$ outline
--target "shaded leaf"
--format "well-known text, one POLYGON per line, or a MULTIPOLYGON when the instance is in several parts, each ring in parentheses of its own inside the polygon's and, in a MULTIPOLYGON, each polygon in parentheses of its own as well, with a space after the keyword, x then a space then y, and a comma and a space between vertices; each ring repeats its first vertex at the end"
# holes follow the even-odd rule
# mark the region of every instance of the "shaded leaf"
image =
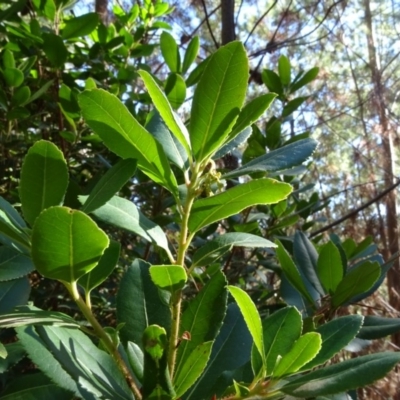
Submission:
POLYGON ((56 279, 70 283, 75 282, 83 275, 92 270, 97 264, 109 244, 109 240, 106 234, 84 213, 64 207, 51 207, 42 212, 36 220, 33 228, 32 237, 32 259, 38 271, 44 276, 51 279, 56 279))
POLYGON ((0 281, 5 281, 20 278, 28 274, 34 270, 33 264, 29 256, 23 254, 15 249, 5 246, 0 246, 0 281))
POLYGON ((318 259, 317 264, 317 270, 318 276, 325 290, 329 293, 333 293, 336 289, 343 277, 343 268, 342 261, 340 253, 338 248, 330 241, 322 246, 318 259))
POLYGON ((31 289, 30 287, 30 283, 27 277, 21 278, 3 282, 0 282, 0 313, 8 313, 12 311, 16 306, 25 305, 28 301, 31 289))
POLYGON ((83 15, 66 20, 64 20, 65 26, 62 31, 62 37, 65 39, 76 38, 85 36, 91 33, 97 26, 99 22, 99 18, 97 13, 93 12, 89 13, 83 15))
POLYGON ((67 60, 69 54, 65 46, 62 38, 52 33, 42 33, 43 43, 43 50, 52 65, 57 68, 62 68, 67 60))
POLYGON ((165 92, 170 103, 173 109, 178 109, 184 102, 186 98, 186 84, 184 80, 180 74, 171 73, 168 77, 165 86, 165 92))
POLYGON ((359 338, 369 340, 378 339, 396 333, 400 331, 400 318, 388 318, 376 316, 365 316, 363 324, 357 336, 359 338))

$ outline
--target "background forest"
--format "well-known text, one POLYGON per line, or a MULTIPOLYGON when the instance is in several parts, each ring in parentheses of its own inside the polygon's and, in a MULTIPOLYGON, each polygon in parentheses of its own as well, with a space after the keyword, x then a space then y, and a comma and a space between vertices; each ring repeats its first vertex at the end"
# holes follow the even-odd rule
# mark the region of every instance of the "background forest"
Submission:
MULTIPOLYGON (((247 233, 282 242, 289 253, 295 253, 299 241, 315 246, 321 258, 325 242, 336 244, 344 265, 355 266, 364 258, 379 265, 379 274, 359 292, 337 299, 335 310, 322 307, 316 312, 321 320, 352 314, 392 318, 390 326, 379 335, 367 333, 356 338, 346 349, 348 355, 338 354, 333 361, 356 355, 399 350, 400 276, 398 210, 398 172, 400 61, 400 1, 245 0, 141 1, 104 1, 10 0, 0 3, 1 78, 0 95, 0 195, 19 210, 20 202, 27 222, 21 183, 24 157, 33 144, 42 138, 57 145, 68 164, 70 179, 64 205, 78 209, 82 206, 77 197, 88 195, 97 187, 102 177, 117 161, 116 151, 103 145, 103 138, 90 123, 79 93, 86 89, 101 88, 118 97, 137 120, 156 136, 161 123, 152 110, 154 101, 148 82, 138 70, 150 71, 164 91, 172 107, 185 122, 189 120, 195 88, 206 68, 205 60, 222 46, 238 40, 243 43, 250 65, 246 104, 270 93, 278 94, 269 110, 260 114, 240 139, 207 167, 216 173, 205 184, 201 199, 219 191, 220 177, 226 177, 228 190, 236 184, 230 181, 241 176, 236 170, 269 152, 280 151, 290 159, 284 149, 303 140, 311 148, 295 154, 285 167, 248 170, 252 178, 271 177, 294 186, 293 194, 275 205, 249 207, 220 225, 207 227, 192 243, 194 252, 216 233, 247 233)), ((248 292, 263 317, 280 308, 279 292, 286 304, 297 305, 288 287, 294 282, 281 276, 282 252, 277 263, 268 250, 221 245, 214 255, 194 256, 194 266, 222 269, 230 285, 238 285, 248 292)), ((137 257, 155 264, 163 264, 168 257, 155 250, 157 243, 140 239, 137 231, 127 232, 108 227, 105 232, 122 246, 119 265, 102 286, 93 290, 92 304, 103 325, 114 326, 118 287, 125 268, 137 257)), ((31 299, 38 308, 76 315, 78 308, 68 297, 62 283, 43 279, 27 261, 24 274, 26 279, 10 286, 9 276, 0 274, 0 311, 5 314, 31 299)), ((153 185, 139 168, 118 190, 120 196, 131 200, 143 214, 165 229, 171 242, 179 236, 169 211, 173 205, 165 187, 153 185)), ((358 390, 358 399, 400 399, 400 378, 395 368, 388 376, 370 387, 358 390)), ((12 362, 0 360, 2 390, 12 378, 33 368, 29 362, 21 363, 5 374, 12 362)), ((199 272, 185 294, 188 299, 206 282, 199 272)), ((2 343, 14 342, 14 332, 5 329, 1 333, 2 343)), ((9 238, 1 226, 1 242, 7 247, 9 238)), ((29 197, 32 189, 28 184, 24 196, 29 197)), ((176 166, 188 161, 172 160, 176 166)), ((104 224, 108 219, 94 214, 104 224)), ((16 350, 15 362, 23 356, 16 350)))

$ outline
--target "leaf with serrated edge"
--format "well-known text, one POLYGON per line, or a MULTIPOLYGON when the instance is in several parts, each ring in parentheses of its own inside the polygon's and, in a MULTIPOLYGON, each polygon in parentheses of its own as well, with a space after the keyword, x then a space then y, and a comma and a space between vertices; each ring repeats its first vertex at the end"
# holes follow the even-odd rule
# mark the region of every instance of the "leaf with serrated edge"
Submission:
POLYGON ((100 136, 108 148, 122 158, 135 158, 138 163, 138 167, 155 182, 165 187, 177 197, 177 183, 170 166, 161 146, 151 134, 144 128, 137 121, 117 97, 101 89, 93 89, 85 91, 79 95, 78 100, 81 107, 84 119, 94 132, 100 136))
POLYGON ((188 225, 191 232, 196 232, 202 228, 212 223, 236 214, 248 207, 260 204, 271 204, 276 203, 286 198, 292 192, 292 187, 288 184, 269 179, 257 179, 234 187, 220 194, 196 201, 193 206, 188 225))
POLYGON ((181 372, 175 377, 174 381, 176 393, 176 397, 182 396, 196 381, 200 376, 206 366, 209 359, 213 343, 213 341, 209 341, 201 344, 194 349, 190 354, 183 365, 179 372, 181 372))
POLYGON ((13 248, 5 246, 0 246, 0 281, 10 280, 19 278, 28 274, 34 270, 34 267, 31 258, 25 255, 18 251, 13 248))

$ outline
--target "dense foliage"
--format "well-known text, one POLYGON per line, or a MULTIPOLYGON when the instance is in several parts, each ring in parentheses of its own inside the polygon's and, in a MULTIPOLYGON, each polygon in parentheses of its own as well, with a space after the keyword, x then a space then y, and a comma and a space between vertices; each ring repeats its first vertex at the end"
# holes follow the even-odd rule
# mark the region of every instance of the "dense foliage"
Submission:
POLYGON ((0 107, 2 153, 5 158, 0 205, 0 324, 2 338, 0 368, 4 373, 2 398, 55 399, 199 399, 222 398, 234 399, 347 398, 357 398, 354 390, 385 376, 400 360, 398 353, 379 353, 356 357, 343 350, 399 331, 398 319, 362 316, 355 306, 379 289, 390 266, 384 262, 371 238, 358 242, 333 236, 311 241, 306 232, 314 225, 313 214, 326 205, 299 179, 306 171, 317 145, 308 133, 284 138, 284 124, 296 118, 296 111, 309 98, 300 94, 318 75, 318 68, 295 72, 286 56, 279 57, 277 71, 263 70, 264 93, 248 100, 249 61, 243 44, 232 41, 198 64, 199 39, 195 37, 181 51, 163 17, 172 11, 167 3, 146 1, 127 12, 117 5, 114 9, 115 20, 106 27, 95 13, 68 15, 66 1, 32 1, 32 10, 26 1, 11 2, 0 11, 2 37, 0 107), (151 66, 155 58, 163 58, 168 73, 160 77, 151 66), (269 115, 265 128, 256 123, 264 115, 269 115), (31 362, 19 362, 27 355, 31 362))

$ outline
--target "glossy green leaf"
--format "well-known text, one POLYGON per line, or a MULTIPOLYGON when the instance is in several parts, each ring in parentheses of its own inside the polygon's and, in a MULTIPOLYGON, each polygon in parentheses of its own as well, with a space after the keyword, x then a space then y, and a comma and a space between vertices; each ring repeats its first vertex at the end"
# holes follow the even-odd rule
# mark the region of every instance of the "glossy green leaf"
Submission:
POLYGON ((0 328, 13 328, 21 326, 36 325, 44 325, 63 326, 71 328, 80 328, 80 324, 76 322, 73 318, 60 312, 50 311, 45 311, 28 306, 24 306, 20 307, 16 307, 14 312, 0 315, 0 328))
POLYGON ((184 102, 186 98, 186 84, 184 80, 181 75, 175 73, 171 73, 168 77, 165 86, 165 92, 170 103, 173 109, 178 109, 184 102))
POLYGON ((248 127, 241 132, 233 139, 229 141, 225 144, 214 154, 213 159, 216 160, 231 152, 241 145, 245 143, 250 136, 252 132, 252 127, 248 127))
POLYGON ((14 53, 11 51, 7 49, 6 48, 3 52, 2 57, 2 62, 4 69, 11 68, 15 68, 16 66, 15 62, 14 53))
MULTIPOLYGON (((262 321, 263 331, 263 338, 265 350, 266 368, 266 374, 271 375, 280 357, 284 356, 289 352, 293 345, 300 337, 302 330, 302 317, 298 310, 294 307, 287 307, 275 312, 269 317, 262 321)), ((257 374, 262 368, 262 361, 261 357, 253 346, 252 357, 252 363, 253 371, 257 374)))
POLYGON ((167 349, 168 343, 166 331, 164 328, 157 325, 150 325, 145 330, 143 334, 144 362, 144 371, 142 392, 145 399, 164 399, 166 398, 160 395, 165 394, 169 396, 174 396, 175 394, 169 374, 167 362, 167 349))
POLYGON ((274 71, 266 69, 262 73, 262 79, 264 83, 267 87, 270 92, 273 92, 279 94, 277 95, 281 95, 283 94, 283 90, 282 83, 280 78, 274 71))
POLYGON ((136 161, 132 159, 124 159, 119 161, 106 172, 97 183, 86 200, 82 207, 83 212, 90 213, 107 203, 125 184, 134 174, 136 169, 136 161))
POLYGON ((188 168, 188 155, 186 151, 179 141, 171 133, 167 127, 165 123, 158 112, 154 112, 150 119, 146 125, 146 129, 153 135, 162 146, 166 155, 170 161, 183 170, 188 168))
POLYGON ((33 228, 32 237, 32 259, 38 271, 44 276, 51 279, 56 279, 70 283, 75 282, 83 275, 89 272, 96 266, 109 244, 109 240, 106 234, 84 213, 64 207, 51 207, 42 212, 36 220, 33 228))
POLYGON ((322 342, 321 337, 317 332, 310 332, 301 336, 293 345, 289 352, 283 356, 274 368, 272 377, 277 378, 292 374, 296 372, 305 364, 314 358, 318 353, 321 347, 322 342))
POLYGON ((188 70, 197 57, 200 45, 200 41, 198 36, 194 36, 189 43, 185 53, 183 62, 182 67, 182 73, 185 74, 188 70))
POLYGON ((400 318, 388 318, 376 316, 365 316, 363 324, 357 336, 359 338, 367 340, 370 340, 382 338, 386 336, 391 335, 400 331, 400 318))
POLYGON ((281 267, 284 272, 286 277, 291 284, 311 305, 315 302, 312 297, 305 286, 305 285, 300 273, 292 259, 283 246, 279 240, 276 241, 278 247, 276 253, 281 267))
POLYGON ((351 340, 355 338, 363 323, 363 317, 359 315, 349 315, 335 319, 324 324, 317 328, 315 331, 321 335, 322 343, 322 347, 321 349, 314 359, 302 367, 302 370, 306 370, 311 369, 328 361, 337 353, 345 347, 351 340))
POLYGON ((237 287, 229 285, 228 289, 238 305, 242 313, 247 326, 252 337, 255 345, 262 359, 263 370, 265 370, 266 366, 265 350, 264 348, 262 326, 261 320, 259 314, 255 305, 248 294, 241 289, 237 287))
POLYGON ((72 393, 55 385, 48 377, 41 373, 34 373, 32 374, 22 375, 12 381, 2 393, 2 400, 15 400, 19 399, 28 400, 71 400, 72 393))
POLYGON ((26 221, 32 226, 39 214, 46 208, 62 204, 68 185, 68 171, 66 162, 62 153, 53 143, 41 140, 35 143, 29 150, 25 158, 22 166, 19 192, 22 205, 22 210, 26 221))
POLYGON ((135 375, 138 379, 140 381, 142 381, 143 377, 144 369, 144 357, 143 353, 141 349, 136 343, 128 341, 126 345, 126 350, 129 362, 132 369, 135 375))
POLYGON ((241 167, 222 176, 223 179, 231 179, 240 176, 257 172, 273 172, 288 169, 301 164, 311 157, 317 146, 317 142, 312 139, 303 139, 287 145, 275 150, 271 151, 266 154, 252 160, 241 167))
POLYGON ((318 67, 314 67, 305 73, 291 85, 290 93, 292 93, 296 91, 307 84, 313 81, 317 76, 319 72, 319 68, 318 67))
POLYGON ((122 158, 135 158, 140 169, 153 180, 165 187, 173 193, 177 195, 177 185, 176 180, 171 170, 169 163, 161 146, 152 135, 142 127, 117 97, 100 89, 95 89, 82 92, 78 99, 84 118, 93 131, 100 136, 108 148, 122 158))
POLYGON ((238 42, 232 42, 227 45, 219 48, 211 57, 207 64, 195 91, 192 106, 189 131, 194 155, 197 162, 202 162, 214 153, 226 140, 236 120, 243 103, 246 93, 249 74, 248 60, 243 45, 238 42))
POLYGON ((236 214, 248 207, 260 204, 271 204, 279 202, 288 196, 293 189, 289 184, 283 183, 270 179, 259 179, 250 181, 234 187, 220 194, 210 197, 198 200, 194 204, 188 225, 191 232, 195 232, 212 223, 236 214))
POLYGON ((284 392, 299 397, 306 397, 304 398, 334 394, 342 392, 371 384, 375 381, 385 376, 396 364, 400 362, 400 353, 386 352, 363 356, 343 361, 337 364, 329 366, 301 376, 291 381, 280 389, 284 392))
MULTIPOLYGON (((317 291, 319 295, 324 295, 325 293, 320 281, 318 277, 316 272, 317 266, 318 255, 313 244, 307 237, 304 232, 300 231, 296 231, 294 238, 293 247, 293 253, 295 261, 297 266, 301 272, 307 279, 310 283, 313 289, 317 291)), ((308 290, 311 294, 311 287, 307 287, 308 290)), ((313 298, 316 298, 316 294, 313 298)))
POLYGON ((197 67, 193 69, 189 76, 186 80, 186 84, 188 88, 194 85, 199 82, 210 59, 211 58, 206 58, 206 59, 201 62, 201 63, 197 65, 197 67))
POLYGON ((162 55, 165 61, 171 72, 180 73, 181 63, 179 49, 177 44, 175 40, 169 32, 163 31, 160 37, 160 46, 162 55))
POLYGON ((165 328, 168 332, 170 328, 171 316, 167 299, 163 298, 154 284, 151 279, 149 271, 150 265, 142 260, 136 259, 127 269, 121 280, 117 297, 117 317, 118 323, 124 324, 120 332, 121 341, 126 342, 130 341, 135 343, 143 350, 142 336, 144 331, 149 325, 156 324, 165 328))
POLYGON ((71 391, 79 397, 91 399, 101 398, 134 400, 134 398, 121 372, 110 355, 99 349, 81 330, 47 326, 34 327, 17 328, 18 337, 33 362, 51 379, 59 386, 71 391))
POLYGON ((20 278, 28 274, 34 270, 33 264, 30 258, 13 248, 5 246, 0 246, 0 281, 6 281, 14 279, 20 278))
POLYGON ((308 98, 309 97, 298 97, 288 102, 285 106, 282 112, 282 117, 284 118, 288 116, 297 110, 308 98))
POLYGON ((191 152, 189 141, 189 135, 185 126, 179 117, 174 112, 166 96, 149 73, 140 69, 139 73, 144 82, 156 108, 169 129, 185 149, 189 156, 191 152))
POLYGON ((227 313, 220 331, 214 343, 209 361, 202 375, 189 390, 185 396, 185 400, 211 399, 215 393, 211 391, 215 383, 224 371, 233 371, 239 368, 249 360, 251 347, 252 343, 252 339, 239 308, 235 303, 228 304, 227 313))
POLYGON ((186 283, 187 279, 186 269, 179 265, 154 265, 150 267, 150 275, 155 285, 161 289, 166 290, 170 292, 174 292, 184 287, 186 283))
POLYGON ((60 363, 64 359, 57 360, 52 354, 44 342, 33 327, 20 327, 16 329, 19 341, 26 350, 30 359, 39 367, 42 372, 60 387, 73 393, 75 396, 90 400, 96 400, 96 397, 92 393, 80 386, 78 384, 62 366, 60 363))
POLYGON ((16 87, 20 86, 23 82, 24 81, 24 77, 23 72, 16 68, 6 68, 3 72, 3 77, 8 87, 16 87))
POLYGON ((339 250, 331 241, 330 241, 322 246, 318 259, 317 264, 317 270, 318 276, 326 292, 333 293, 336 289, 343 277, 343 268, 341 256, 339 250))
POLYGON ((26 276, 21 278, 15 279, 8 281, 0 282, 0 313, 10 313, 16 306, 25 305, 28 301, 31 289, 29 280, 26 276))
POLYGON ((63 39, 79 38, 87 35, 91 33, 97 26, 99 22, 99 18, 97 13, 92 12, 92 13, 83 14, 83 15, 66 20, 64 20, 65 26, 62 31, 62 35, 63 39))
POLYGON ((274 94, 268 93, 255 98, 245 105, 240 112, 235 124, 230 134, 229 135, 228 140, 232 140, 245 129, 250 126, 259 119, 262 115, 270 106, 273 101, 277 96, 274 94))
POLYGON ((291 81, 291 67, 289 59, 285 56, 281 55, 278 61, 278 66, 279 74, 281 81, 283 85, 289 85, 291 81))
POLYGON ((119 259, 121 246, 120 243, 113 240, 111 240, 109 246, 105 250, 98 263, 97 266, 88 273, 80 277, 78 281, 79 285, 84 288, 85 292, 88 293, 96 287, 103 283, 107 278, 113 271, 117 264, 119 259))
MULTIPOLYGON (((93 214, 102 221, 134 233, 162 248, 168 250, 168 240, 163 230, 156 224, 143 215, 132 201, 114 195, 114 197, 104 205, 94 211, 93 214)), ((80 199, 84 200, 85 196, 79 196, 80 199)))
POLYGON ((43 49, 48 59, 53 66, 57 68, 62 68, 67 60, 69 53, 65 46, 62 38, 52 33, 42 33, 43 43, 43 49))
POLYGON ((227 282, 222 272, 218 270, 210 280, 190 303, 184 311, 181 318, 181 327, 180 334, 182 335, 186 332, 190 332, 190 340, 183 340, 178 348, 176 366, 176 374, 179 374, 185 362, 196 347, 205 342, 214 340, 218 333, 225 315, 226 310, 227 294, 225 287, 227 282))
POLYGON ((379 263, 368 261, 359 266, 350 269, 338 286, 332 297, 332 304, 334 307, 338 307, 353 297, 370 289, 379 277, 381 270, 379 263))
POLYGON ((268 240, 256 235, 245 233, 233 232, 218 236, 212 240, 208 242, 193 254, 192 266, 204 266, 209 264, 217 259, 221 255, 221 251, 224 253, 234 246, 241 247, 248 247, 252 248, 265 247, 269 248, 277 246, 268 240))
POLYGON ((176 396, 179 397, 186 393, 187 390, 195 383, 202 373, 208 362, 214 341, 209 341, 201 344, 196 347, 189 355, 186 359, 182 367, 179 372, 175 377, 174 382, 176 392, 176 396))

